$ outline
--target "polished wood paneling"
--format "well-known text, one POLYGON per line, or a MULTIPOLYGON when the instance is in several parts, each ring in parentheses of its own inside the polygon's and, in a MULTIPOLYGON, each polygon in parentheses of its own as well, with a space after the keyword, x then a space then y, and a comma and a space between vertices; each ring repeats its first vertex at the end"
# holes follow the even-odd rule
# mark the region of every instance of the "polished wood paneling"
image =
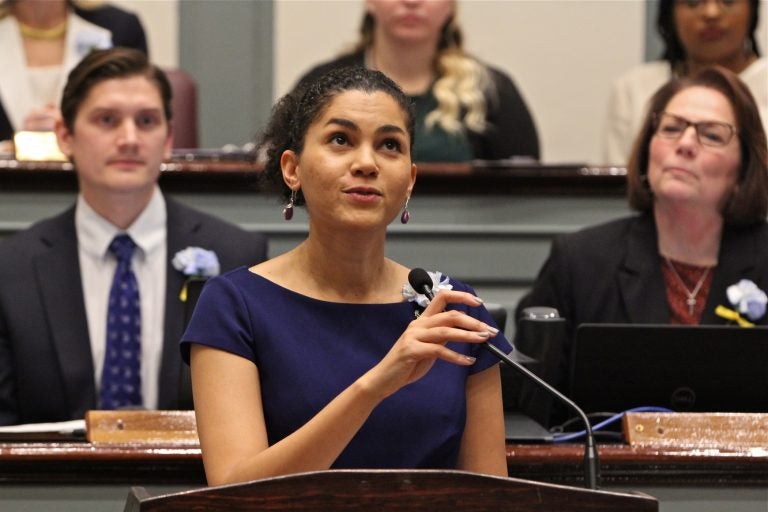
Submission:
MULTIPOLYGON (((66 442, 62 443, 0 443, 0 483, 107 483, 200 484, 205 483, 199 448, 173 446, 93 445, 86 442, 66 442)), ((632 447, 621 444, 604 444, 599 446, 602 477, 602 485, 627 487, 654 486, 768 486, 768 450, 760 448, 702 449, 632 447)), ((583 484, 583 447, 578 444, 511 444, 506 447, 509 475, 513 477, 579 486, 583 484)))

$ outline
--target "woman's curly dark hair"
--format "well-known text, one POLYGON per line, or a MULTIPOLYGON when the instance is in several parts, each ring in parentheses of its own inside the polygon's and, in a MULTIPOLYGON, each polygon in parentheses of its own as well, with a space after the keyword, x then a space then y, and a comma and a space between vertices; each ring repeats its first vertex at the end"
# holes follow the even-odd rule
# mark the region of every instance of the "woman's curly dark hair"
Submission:
MULTIPOLYGON (((284 151, 291 150, 298 154, 302 152, 306 134, 311 124, 320 117, 324 110, 337 95, 347 91, 356 90, 368 93, 384 92, 394 99, 401 108, 404 115, 412 154, 415 128, 415 117, 410 100, 402 91, 397 84, 380 72, 359 67, 347 67, 332 70, 310 82, 300 84, 297 88, 280 99, 274 107, 269 121, 259 140, 259 153, 267 156, 262 174, 263 188, 281 191, 284 198, 289 199, 292 190, 284 183, 280 160, 284 151)), ((305 203, 303 195, 298 190, 294 205, 301 205, 305 203)))

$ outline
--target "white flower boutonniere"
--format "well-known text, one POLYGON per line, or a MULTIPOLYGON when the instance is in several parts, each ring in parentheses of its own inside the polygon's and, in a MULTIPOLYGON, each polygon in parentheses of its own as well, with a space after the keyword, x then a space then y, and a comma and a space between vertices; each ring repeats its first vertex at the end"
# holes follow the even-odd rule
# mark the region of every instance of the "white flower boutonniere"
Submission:
POLYGON ((765 315, 768 302, 768 297, 764 291, 757 287, 755 283, 747 279, 742 279, 737 283, 728 287, 726 291, 728 299, 736 310, 727 308, 721 305, 716 308, 716 315, 736 322, 741 326, 746 327, 750 327, 754 326, 753 322, 758 320, 765 315), (744 319, 741 315, 745 315, 749 320, 744 319))
MULTIPOLYGON (((417 293, 409 283, 403 284, 402 294, 408 301, 416 303, 423 308, 427 307, 429 303, 429 299, 426 295, 417 293)), ((453 285, 449 284, 449 279, 447 276, 443 276, 441 272, 428 272, 433 284, 432 289, 432 293, 436 295, 441 290, 451 290, 453 285)))
POLYGON ((172 263, 173 267, 188 277, 180 293, 180 301, 185 302, 187 298, 187 286, 189 281, 193 279, 201 279, 216 276, 220 273, 220 264, 217 256, 215 252, 198 247, 188 247, 175 254, 172 263))

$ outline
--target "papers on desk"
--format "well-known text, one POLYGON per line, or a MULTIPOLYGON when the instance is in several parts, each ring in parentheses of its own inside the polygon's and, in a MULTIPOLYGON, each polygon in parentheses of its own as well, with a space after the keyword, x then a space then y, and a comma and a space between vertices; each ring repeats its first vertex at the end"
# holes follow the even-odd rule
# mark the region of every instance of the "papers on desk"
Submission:
POLYGON ((56 441, 85 441, 85 419, 51 423, 39 423, 19 425, 0 427, 0 441, 5 442, 33 442, 56 441))

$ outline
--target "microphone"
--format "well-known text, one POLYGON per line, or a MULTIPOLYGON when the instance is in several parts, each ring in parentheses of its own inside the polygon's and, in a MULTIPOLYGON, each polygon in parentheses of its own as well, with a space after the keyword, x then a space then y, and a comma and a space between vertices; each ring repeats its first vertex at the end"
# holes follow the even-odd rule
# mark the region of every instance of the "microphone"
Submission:
MULTIPOLYGON (((599 476, 599 460, 595 440, 590 423, 584 411, 571 400, 551 385, 517 362, 495 346, 487 342, 480 344, 500 360, 547 391, 553 396, 574 410, 580 417, 585 426, 585 453, 584 457, 586 486, 590 489, 597 489, 599 476)), ((409 272, 408 281, 412 288, 418 293, 424 294, 431 302, 434 298, 432 291, 433 282, 428 273, 423 268, 414 268, 409 272)))
POLYGON ((418 293, 424 294, 431 302, 434 298, 434 294, 432 292, 433 282, 427 271, 421 268, 413 268, 408 275, 408 281, 411 287, 418 293))

